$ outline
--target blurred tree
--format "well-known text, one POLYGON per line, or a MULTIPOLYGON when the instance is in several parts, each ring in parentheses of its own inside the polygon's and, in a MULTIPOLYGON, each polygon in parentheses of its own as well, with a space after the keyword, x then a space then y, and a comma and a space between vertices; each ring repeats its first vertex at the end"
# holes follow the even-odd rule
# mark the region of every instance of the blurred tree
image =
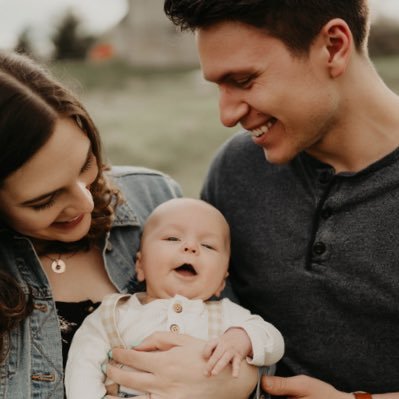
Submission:
POLYGON ((31 56, 34 57, 34 53, 32 43, 30 37, 30 28, 24 28, 20 33, 17 39, 17 43, 14 49, 15 51, 19 53, 23 53, 31 56))
POLYGON ((381 17, 374 22, 370 34, 369 41, 368 45, 370 54, 372 57, 388 55, 399 55, 399 27, 397 21, 385 17, 381 17))
POLYGON ((95 39, 93 36, 82 33, 80 25, 80 21, 76 15, 69 10, 65 15, 51 39, 55 48, 54 58, 57 60, 70 59, 84 59, 95 39))

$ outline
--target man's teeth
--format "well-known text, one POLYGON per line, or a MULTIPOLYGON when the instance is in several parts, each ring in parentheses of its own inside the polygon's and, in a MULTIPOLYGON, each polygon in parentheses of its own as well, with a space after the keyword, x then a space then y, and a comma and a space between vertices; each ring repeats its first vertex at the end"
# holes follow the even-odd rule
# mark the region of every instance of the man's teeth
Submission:
POLYGON ((271 118, 266 124, 256 129, 250 130, 251 135, 255 137, 259 137, 268 132, 269 129, 273 126, 276 121, 276 119, 275 118, 271 118))

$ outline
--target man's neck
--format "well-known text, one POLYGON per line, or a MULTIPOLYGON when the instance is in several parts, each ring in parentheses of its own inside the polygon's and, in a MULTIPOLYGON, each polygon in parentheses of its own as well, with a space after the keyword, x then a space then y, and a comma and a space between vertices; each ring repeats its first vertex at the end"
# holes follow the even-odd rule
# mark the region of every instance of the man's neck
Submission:
POLYGON ((358 172, 387 155, 399 147, 399 97, 385 85, 371 66, 361 65, 350 77, 351 85, 344 86, 338 121, 328 134, 317 144, 308 149, 308 153, 321 161, 332 165, 337 172, 358 172))

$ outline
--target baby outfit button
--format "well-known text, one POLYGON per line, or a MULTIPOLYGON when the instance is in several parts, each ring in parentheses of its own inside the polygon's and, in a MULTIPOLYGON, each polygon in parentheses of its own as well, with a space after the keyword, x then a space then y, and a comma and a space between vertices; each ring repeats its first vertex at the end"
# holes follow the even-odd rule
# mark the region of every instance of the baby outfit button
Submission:
POLYGON ((178 333, 180 330, 178 325, 176 324, 172 324, 170 327, 170 331, 174 333, 178 333))
POLYGON ((176 313, 181 313, 183 309, 183 307, 180 303, 176 302, 175 304, 174 302, 173 308, 176 313))

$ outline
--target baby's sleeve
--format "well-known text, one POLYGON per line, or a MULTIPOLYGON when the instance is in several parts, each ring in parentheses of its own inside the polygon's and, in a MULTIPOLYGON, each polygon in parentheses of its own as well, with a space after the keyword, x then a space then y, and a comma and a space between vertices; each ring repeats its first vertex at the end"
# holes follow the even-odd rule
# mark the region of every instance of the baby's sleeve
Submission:
POLYGON ((232 302, 227 298, 222 300, 223 310, 223 331, 233 327, 238 327, 244 329, 248 335, 251 341, 253 354, 252 358, 247 358, 248 363, 257 366, 269 366, 278 362, 282 357, 284 353, 284 340, 279 330, 259 316, 251 313, 250 311, 232 302))
POLYGON ((85 319, 81 326, 74 335, 68 355, 67 363, 65 373, 65 381, 66 395, 67 399, 96 399, 101 398, 106 394, 105 381, 105 376, 102 371, 101 366, 107 358, 107 353, 111 349, 106 332, 103 325, 100 307, 85 319))

